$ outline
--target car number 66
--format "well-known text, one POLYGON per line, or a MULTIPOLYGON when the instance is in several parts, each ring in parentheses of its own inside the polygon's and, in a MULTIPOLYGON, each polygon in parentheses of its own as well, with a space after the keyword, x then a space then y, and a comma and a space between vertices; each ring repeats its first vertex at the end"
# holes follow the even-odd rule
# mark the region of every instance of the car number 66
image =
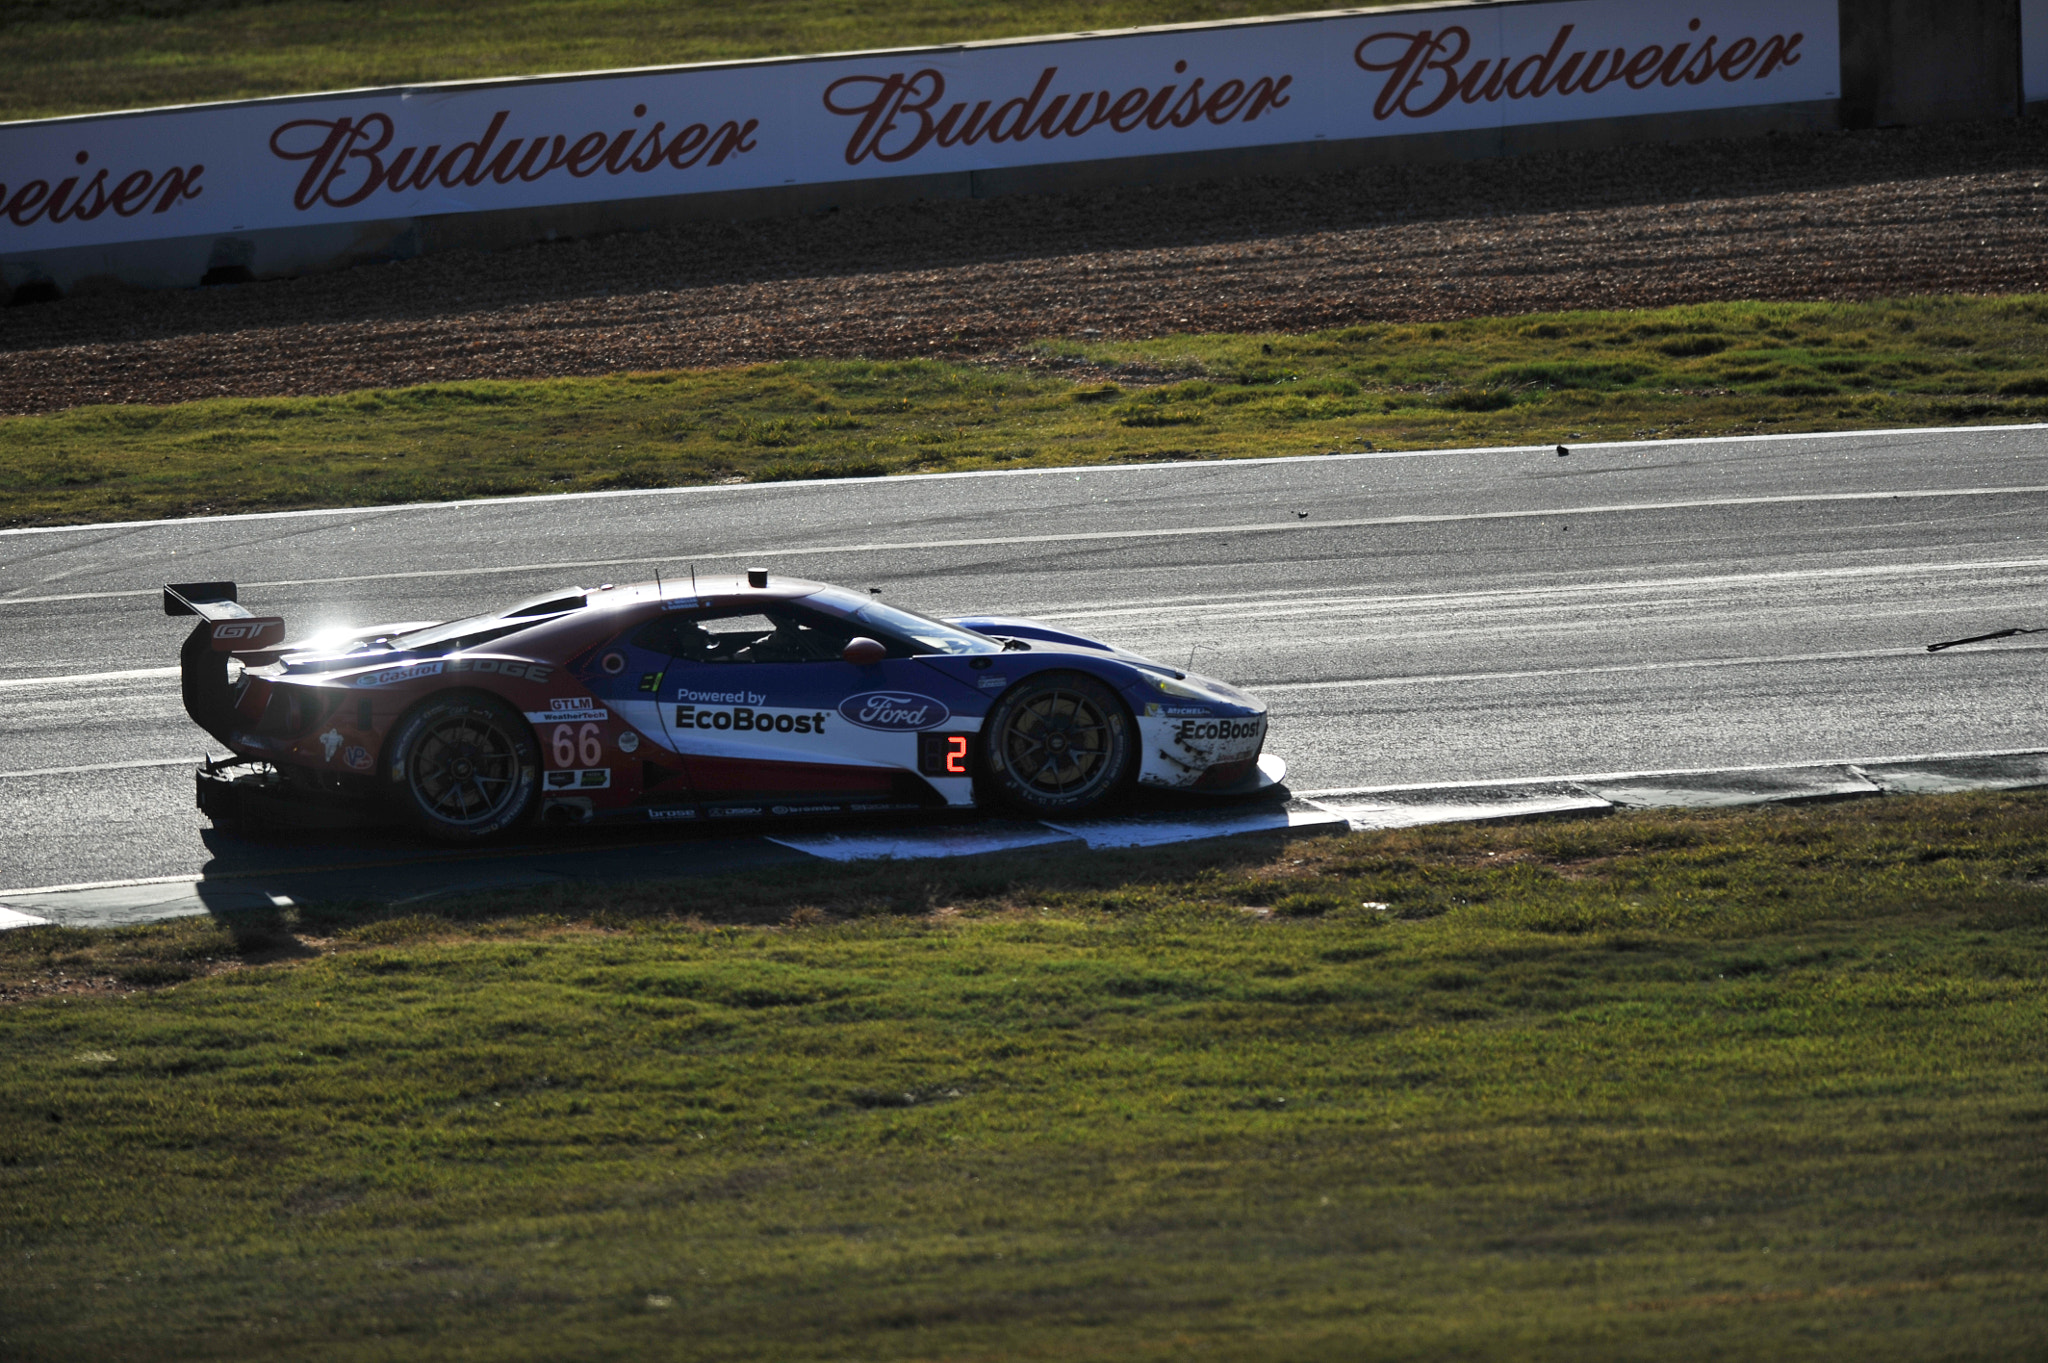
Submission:
POLYGON ((558 767, 565 768, 577 766, 580 755, 582 767, 595 767, 602 759, 602 747, 599 727, 594 723, 586 723, 575 729, 566 722, 555 727, 552 740, 554 764, 558 767))

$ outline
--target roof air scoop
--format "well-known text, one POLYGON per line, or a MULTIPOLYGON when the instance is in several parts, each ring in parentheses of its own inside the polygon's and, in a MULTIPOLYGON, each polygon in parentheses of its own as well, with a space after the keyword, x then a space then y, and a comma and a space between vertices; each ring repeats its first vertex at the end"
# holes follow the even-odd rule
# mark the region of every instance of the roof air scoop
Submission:
POLYGON ((517 618, 557 614, 586 607, 588 594, 580 587, 575 587, 566 592, 548 594, 521 602, 504 612, 503 618, 517 618))

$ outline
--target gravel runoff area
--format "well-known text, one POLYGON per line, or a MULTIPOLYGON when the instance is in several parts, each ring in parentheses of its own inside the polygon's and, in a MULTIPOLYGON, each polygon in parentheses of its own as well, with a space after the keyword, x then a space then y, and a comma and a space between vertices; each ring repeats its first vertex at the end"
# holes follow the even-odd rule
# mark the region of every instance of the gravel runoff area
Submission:
POLYGON ((1630 308, 1724 299, 1845 300, 1897 294, 2035 292, 2048 285, 2048 118, 1917 129, 1787 136, 1110 191, 907 205, 756 222, 710 224, 488 253, 456 253, 291 280, 158 293, 85 295, 0 311, 0 413, 48 412, 88 403, 160 403, 223 395, 313 394, 461 379, 588 375, 819 356, 978 356, 1033 362, 1016 348, 1044 336, 1137 338, 1177 332, 1283 330, 1578 308, 1630 308))

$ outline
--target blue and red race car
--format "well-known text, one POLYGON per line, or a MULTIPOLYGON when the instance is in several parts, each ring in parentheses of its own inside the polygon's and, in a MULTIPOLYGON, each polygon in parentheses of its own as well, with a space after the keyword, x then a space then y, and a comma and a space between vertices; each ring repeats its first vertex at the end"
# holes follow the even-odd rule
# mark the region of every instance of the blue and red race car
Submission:
POLYGON ((232 582, 168 585, 165 612, 200 617, 181 654, 184 700, 189 715, 235 755, 198 773, 200 808, 221 824, 297 810, 386 812, 444 841, 475 841, 506 833, 528 822, 669 821, 996 806, 1043 817, 1093 811, 1132 787, 1238 794, 1277 785, 1286 767, 1263 753, 1266 706, 1230 686, 1032 621, 994 617, 936 620, 846 589, 752 571, 740 576, 562 590, 470 619, 358 629, 285 646, 282 619, 256 616, 237 603, 232 582))

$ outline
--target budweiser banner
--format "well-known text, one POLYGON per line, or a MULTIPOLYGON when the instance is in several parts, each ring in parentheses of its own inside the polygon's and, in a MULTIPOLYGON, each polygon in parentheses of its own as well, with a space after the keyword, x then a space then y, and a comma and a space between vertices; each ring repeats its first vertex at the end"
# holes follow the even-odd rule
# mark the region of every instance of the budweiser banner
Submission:
POLYGON ((1838 96, 1836 0, 1559 0, 1371 11, 946 48, 358 92, 0 125, 0 255, 153 239, 901 176, 1827 100, 1838 96))

